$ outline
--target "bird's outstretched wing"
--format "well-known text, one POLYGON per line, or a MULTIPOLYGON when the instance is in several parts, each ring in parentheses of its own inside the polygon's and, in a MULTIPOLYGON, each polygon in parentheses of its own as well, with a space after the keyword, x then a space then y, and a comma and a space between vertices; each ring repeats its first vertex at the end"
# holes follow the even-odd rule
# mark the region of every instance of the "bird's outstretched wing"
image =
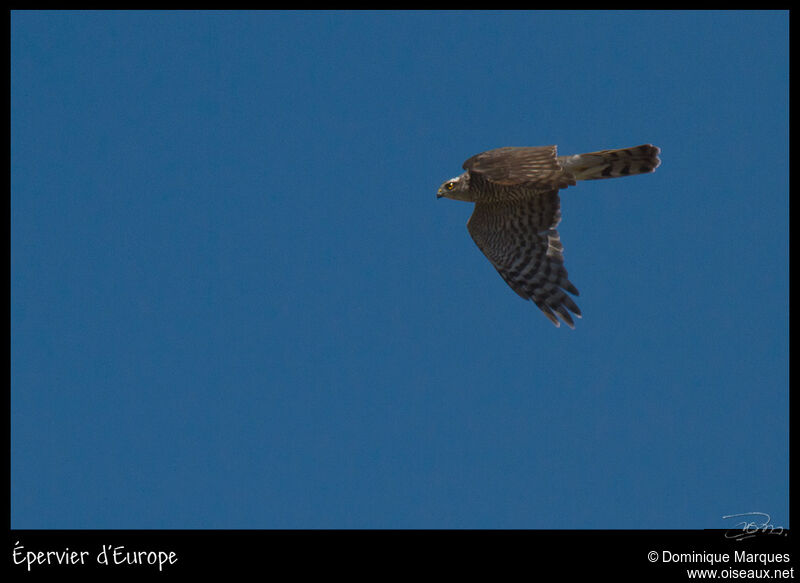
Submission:
POLYGON ((470 234, 477 245, 512 289, 524 299, 531 299, 556 326, 561 325, 556 314, 570 327, 575 327, 570 312, 580 318, 580 309, 566 292, 577 295, 578 291, 569 280, 563 258, 563 248, 556 227, 560 220, 560 202, 557 190, 551 190, 523 200, 477 203, 467 225, 470 234))
POLYGON ((473 156, 464 162, 463 168, 469 172, 472 180, 483 180, 503 186, 521 185, 537 190, 561 189, 575 184, 575 179, 571 174, 565 171, 557 156, 556 145, 537 147, 506 147, 490 150, 473 156))

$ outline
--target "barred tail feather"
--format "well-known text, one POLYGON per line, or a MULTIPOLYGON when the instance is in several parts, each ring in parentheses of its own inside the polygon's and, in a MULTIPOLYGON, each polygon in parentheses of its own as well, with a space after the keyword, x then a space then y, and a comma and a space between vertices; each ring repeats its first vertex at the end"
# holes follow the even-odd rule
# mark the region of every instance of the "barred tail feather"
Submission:
POLYGON ((567 172, 573 175, 576 180, 592 180, 619 177, 653 172, 660 164, 660 149, 650 144, 644 144, 636 147, 612 150, 605 150, 570 156, 559 157, 559 161, 567 172))

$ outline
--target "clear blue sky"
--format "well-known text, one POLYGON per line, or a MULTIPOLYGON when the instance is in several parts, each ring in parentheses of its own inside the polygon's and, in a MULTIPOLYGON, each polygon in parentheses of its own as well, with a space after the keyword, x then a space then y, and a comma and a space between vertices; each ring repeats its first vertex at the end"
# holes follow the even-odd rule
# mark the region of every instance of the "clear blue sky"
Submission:
POLYGON ((788 94, 788 12, 399 13, 15 12, 11 13, 11 522, 12 528, 729 528, 725 514, 769 512, 774 525, 788 527, 788 94), (584 317, 573 330, 555 327, 506 285, 471 240, 465 226, 472 204, 435 198, 436 188, 476 152, 496 147, 557 144, 563 154, 644 144, 662 147, 662 166, 652 175, 586 183, 562 192, 561 240, 584 317))

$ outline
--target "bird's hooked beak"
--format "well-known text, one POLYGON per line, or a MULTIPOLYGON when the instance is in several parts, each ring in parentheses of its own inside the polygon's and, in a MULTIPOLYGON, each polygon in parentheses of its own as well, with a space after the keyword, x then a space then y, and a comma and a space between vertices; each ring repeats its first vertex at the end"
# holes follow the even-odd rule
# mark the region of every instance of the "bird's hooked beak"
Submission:
POLYGON ((441 189, 441 188, 437 191, 436 196, 437 199, 444 197, 443 196, 441 189))

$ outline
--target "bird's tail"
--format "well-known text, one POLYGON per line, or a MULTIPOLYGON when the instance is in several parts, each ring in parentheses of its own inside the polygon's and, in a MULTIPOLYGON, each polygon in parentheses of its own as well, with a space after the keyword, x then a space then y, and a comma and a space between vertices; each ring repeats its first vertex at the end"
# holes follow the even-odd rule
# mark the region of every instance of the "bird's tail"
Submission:
POLYGON ((559 157, 559 161, 566 170, 573 175, 576 180, 589 180, 619 177, 653 172, 660 164, 659 154, 661 149, 650 144, 646 144, 629 148, 597 151, 589 153, 559 157))

